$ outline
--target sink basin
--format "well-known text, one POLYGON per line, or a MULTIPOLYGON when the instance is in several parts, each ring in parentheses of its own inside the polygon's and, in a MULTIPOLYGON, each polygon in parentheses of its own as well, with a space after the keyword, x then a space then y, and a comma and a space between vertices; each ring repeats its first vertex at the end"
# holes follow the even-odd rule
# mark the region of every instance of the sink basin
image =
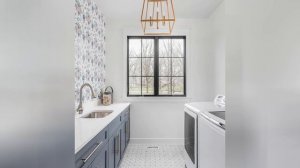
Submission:
POLYGON ((98 110, 100 111, 95 111, 88 114, 82 117, 83 118, 104 118, 111 114, 113 111, 114 110, 98 110))

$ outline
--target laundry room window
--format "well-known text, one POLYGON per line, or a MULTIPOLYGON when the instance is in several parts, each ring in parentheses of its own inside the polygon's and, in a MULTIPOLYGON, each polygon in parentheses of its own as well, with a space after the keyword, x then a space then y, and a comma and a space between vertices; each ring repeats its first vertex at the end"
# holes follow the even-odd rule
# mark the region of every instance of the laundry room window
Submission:
POLYGON ((127 39, 127 95, 130 96, 186 96, 186 36, 128 36, 127 39))

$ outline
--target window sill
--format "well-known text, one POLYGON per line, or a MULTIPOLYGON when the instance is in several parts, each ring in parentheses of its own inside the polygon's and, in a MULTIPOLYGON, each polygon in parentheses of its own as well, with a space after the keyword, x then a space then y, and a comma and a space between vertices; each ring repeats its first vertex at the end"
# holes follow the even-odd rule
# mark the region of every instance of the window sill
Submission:
POLYGON ((149 96, 145 97, 141 96, 137 97, 131 96, 125 96, 127 97, 123 97, 123 100, 127 102, 155 102, 153 103, 162 102, 190 102, 191 100, 191 98, 182 96, 152 96, 154 97, 149 96))

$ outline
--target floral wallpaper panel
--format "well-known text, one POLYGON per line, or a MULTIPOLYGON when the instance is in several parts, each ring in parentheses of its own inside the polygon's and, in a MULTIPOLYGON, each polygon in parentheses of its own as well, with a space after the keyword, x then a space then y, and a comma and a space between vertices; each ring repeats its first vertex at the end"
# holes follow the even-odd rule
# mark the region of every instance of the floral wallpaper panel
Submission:
MULTIPOLYGON (((96 3, 92 0, 75 0, 75 106, 77 106, 79 102, 79 90, 82 84, 87 83, 91 84, 94 90, 96 95, 100 93, 100 89, 104 87, 105 79, 105 23, 103 15, 98 8, 96 3)), ((83 100, 85 101, 91 99, 91 94, 89 89, 85 88, 83 92, 83 100)))

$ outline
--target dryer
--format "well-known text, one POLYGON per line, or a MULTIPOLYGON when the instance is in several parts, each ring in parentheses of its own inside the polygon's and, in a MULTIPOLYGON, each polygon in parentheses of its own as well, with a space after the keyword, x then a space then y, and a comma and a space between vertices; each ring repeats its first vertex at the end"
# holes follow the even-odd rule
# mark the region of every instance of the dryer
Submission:
POLYGON ((195 102, 185 104, 184 115, 184 138, 185 156, 186 168, 225 168, 225 105, 219 105, 214 102, 195 102))

